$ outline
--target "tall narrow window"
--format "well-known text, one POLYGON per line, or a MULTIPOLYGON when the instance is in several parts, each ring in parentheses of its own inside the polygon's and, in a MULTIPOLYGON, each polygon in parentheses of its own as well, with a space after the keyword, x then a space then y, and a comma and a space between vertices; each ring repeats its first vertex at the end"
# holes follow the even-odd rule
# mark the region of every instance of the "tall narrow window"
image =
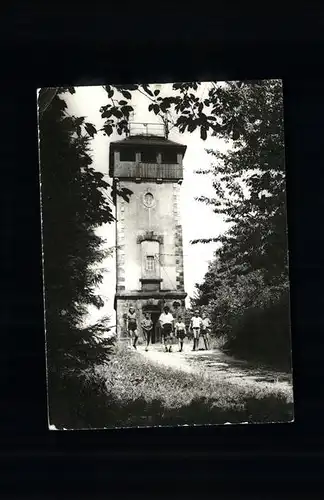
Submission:
POLYGON ((146 259, 146 270, 150 272, 153 272, 155 269, 155 261, 154 256, 147 256, 146 259))
POLYGON ((146 280, 160 280, 160 265, 159 261, 160 247, 160 242, 153 240, 143 240, 141 243, 141 264, 142 262, 141 271, 141 279, 145 281, 146 280))

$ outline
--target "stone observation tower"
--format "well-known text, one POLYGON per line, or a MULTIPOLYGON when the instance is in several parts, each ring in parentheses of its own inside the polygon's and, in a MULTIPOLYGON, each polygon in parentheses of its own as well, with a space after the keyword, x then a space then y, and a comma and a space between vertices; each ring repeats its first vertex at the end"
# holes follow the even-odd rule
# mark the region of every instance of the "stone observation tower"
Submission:
POLYGON ((122 140, 110 143, 109 173, 115 183, 132 191, 129 203, 117 196, 116 209, 116 291, 115 300, 117 337, 121 339, 126 338, 126 315, 130 306, 135 308, 139 325, 145 312, 149 312, 154 323, 153 342, 160 341, 159 325, 157 321, 164 305, 168 305, 175 317, 184 312, 186 295, 184 287, 183 251, 179 196, 183 175, 183 157, 187 147, 167 139, 162 132, 159 136, 153 125, 143 124, 131 124, 129 136, 122 140))

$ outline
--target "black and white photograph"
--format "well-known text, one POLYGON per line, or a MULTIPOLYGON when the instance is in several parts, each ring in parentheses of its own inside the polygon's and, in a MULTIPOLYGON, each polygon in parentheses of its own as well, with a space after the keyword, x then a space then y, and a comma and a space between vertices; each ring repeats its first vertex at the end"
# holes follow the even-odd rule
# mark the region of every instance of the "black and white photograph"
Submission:
POLYGON ((166 426, 293 423, 294 419, 290 318, 289 264, 286 189, 283 86, 281 80, 265 80, 108 84, 100 86, 46 87, 37 90, 44 313, 44 339, 46 360, 48 425, 50 430, 80 430, 166 426))

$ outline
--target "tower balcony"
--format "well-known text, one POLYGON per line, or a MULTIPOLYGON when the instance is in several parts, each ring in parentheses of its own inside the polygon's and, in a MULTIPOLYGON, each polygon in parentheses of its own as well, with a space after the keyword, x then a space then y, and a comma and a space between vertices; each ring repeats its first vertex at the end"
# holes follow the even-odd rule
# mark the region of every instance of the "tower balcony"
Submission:
POLYGON ((183 158, 187 146, 156 135, 131 135, 123 140, 110 143, 109 152, 109 174, 111 178, 127 179, 131 178, 136 179, 145 179, 165 181, 178 181, 183 179, 183 158))
POLYGON ((114 176, 120 179, 127 178, 156 180, 160 179, 162 180, 178 181, 183 179, 183 167, 179 164, 168 164, 146 163, 138 162, 140 163, 126 162, 119 162, 115 165, 114 176))

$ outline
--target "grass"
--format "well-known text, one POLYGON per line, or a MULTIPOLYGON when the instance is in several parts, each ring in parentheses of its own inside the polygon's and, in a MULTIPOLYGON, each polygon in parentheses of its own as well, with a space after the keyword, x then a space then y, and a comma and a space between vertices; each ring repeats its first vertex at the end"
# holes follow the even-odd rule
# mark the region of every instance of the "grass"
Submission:
POLYGON ((114 354, 106 365, 97 368, 96 376, 106 381, 106 408, 102 415, 102 427, 125 427, 154 425, 215 424, 250 422, 285 422, 293 420, 293 401, 292 391, 273 384, 240 385, 198 373, 189 373, 153 364, 138 353, 129 351, 122 346, 117 346, 114 354))

